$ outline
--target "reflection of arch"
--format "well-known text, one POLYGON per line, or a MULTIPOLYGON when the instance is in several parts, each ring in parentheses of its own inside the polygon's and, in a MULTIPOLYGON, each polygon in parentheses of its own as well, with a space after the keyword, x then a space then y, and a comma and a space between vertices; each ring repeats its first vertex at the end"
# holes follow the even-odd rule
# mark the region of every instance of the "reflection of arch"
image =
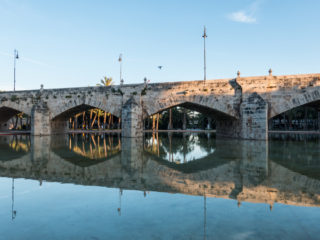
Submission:
MULTIPOLYGON (((288 95, 292 95, 291 96, 286 98, 282 95, 282 99, 276 98, 274 98, 276 102, 272 104, 271 113, 270 111, 269 119, 288 111, 295 108, 306 105, 310 104, 315 103, 320 100, 320 87, 311 87, 299 92, 301 93, 295 92, 288 95), (283 100, 285 101, 280 101, 283 100)), ((271 99, 272 101, 272 97, 271 95, 271 99)), ((283 95, 285 94, 284 92, 283 95)))
POLYGON ((274 162, 292 171, 308 177, 315 179, 320 180, 320 154, 317 149, 318 149, 319 143, 315 141, 313 142, 307 141, 306 144, 302 141, 288 141, 282 140, 280 141, 271 141, 269 144, 269 159, 274 162))
POLYGON ((53 152, 54 152, 61 158, 81 167, 86 167, 97 164, 104 161, 112 159, 116 156, 120 154, 121 150, 121 145, 120 138, 118 138, 118 141, 113 141, 114 136, 108 135, 95 135, 91 134, 85 135, 89 137, 85 137, 83 135, 77 134, 79 135, 69 135, 69 139, 66 143, 70 145, 64 144, 52 147, 53 152), (106 136, 110 137, 107 140, 106 136), (103 138, 99 138, 103 136, 103 138), (97 137, 97 139, 94 138, 97 137))
POLYGON ((120 155, 120 152, 118 152, 112 155, 107 158, 96 159, 94 160, 80 155, 74 152, 70 151, 67 152, 67 149, 53 149, 53 152, 58 155, 62 159, 72 163, 73 164, 82 167, 87 167, 95 165, 105 161, 108 161, 120 155))
POLYGON ((171 168, 187 173, 191 173, 213 168, 238 159, 242 152, 243 148, 243 143, 236 140, 231 141, 228 139, 216 139, 213 134, 212 136, 206 134, 192 133, 158 133, 156 134, 146 134, 144 146, 144 151, 148 156, 152 156, 152 159, 171 168), (201 156, 197 154, 187 161, 183 159, 186 155, 194 150, 194 147, 201 149, 202 153, 207 154, 201 156), (164 154, 162 153, 174 154, 178 153, 181 154, 181 161, 178 162, 164 154), (233 147, 233 151, 230 151, 230 143, 233 147))
POLYGON ((2 138, 0 142, 0 161, 9 161, 18 159, 25 156, 30 153, 31 143, 30 138, 29 140, 29 135, 24 135, 22 139, 22 135, 16 136, 18 135, 12 135, 10 136, 2 136, 2 138))
POLYGON ((238 114, 236 112, 226 99, 220 101, 212 96, 189 96, 191 97, 171 98, 170 97, 165 101, 161 102, 153 101, 148 104, 145 109, 149 116, 177 106, 180 106, 185 108, 203 113, 210 116, 221 118, 238 118, 238 114))
POLYGON ((201 171, 215 168, 233 161, 235 160, 230 159, 222 159, 220 158, 214 159, 214 153, 208 155, 200 159, 199 159, 192 161, 186 162, 188 163, 177 164, 173 162, 170 162, 152 154, 148 152, 146 152, 146 154, 159 163, 168 167, 175 170, 179 171, 183 173, 195 173, 201 171))

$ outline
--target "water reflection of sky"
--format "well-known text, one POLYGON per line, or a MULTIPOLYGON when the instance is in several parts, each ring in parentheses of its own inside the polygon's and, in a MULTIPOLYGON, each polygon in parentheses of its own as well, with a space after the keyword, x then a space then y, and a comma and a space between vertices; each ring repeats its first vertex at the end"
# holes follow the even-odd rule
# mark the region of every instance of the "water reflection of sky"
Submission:
POLYGON ((169 160, 180 163, 192 161, 208 156, 210 154, 214 153, 215 149, 213 148, 211 148, 208 152, 208 149, 205 149, 196 143, 194 145, 193 143, 191 150, 186 153, 185 155, 181 152, 176 153, 172 153, 173 156, 171 158, 169 152, 166 152, 166 156, 165 159, 169 161, 169 160))
MULTIPOLYGON (((61 158, 53 159, 54 154, 48 159, 38 159, 35 163, 31 157, 39 155, 28 154, 30 158, 17 161, 2 161, 3 166, 2 170, 3 176, 17 176, 14 180, 14 189, 12 178, 0 177, 0 240, 33 239, 190 239, 204 239, 204 233, 208 239, 317 239, 320 235, 320 208, 279 204, 276 200, 271 211, 269 202, 263 199, 272 200, 278 193, 283 203, 292 196, 299 196, 294 200, 302 204, 305 199, 318 203, 319 159, 318 143, 308 142, 255 142, 243 141, 241 147, 245 154, 237 154, 238 160, 228 154, 236 145, 232 140, 225 140, 216 145, 217 140, 193 134, 182 137, 174 135, 170 141, 167 135, 147 139, 147 144, 158 143, 164 157, 168 158, 169 142, 175 146, 174 159, 182 160, 184 156, 193 163, 176 166, 183 167, 191 165, 192 168, 198 167, 198 171, 185 173, 176 168, 154 161, 153 156, 139 159, 126 165, 127 156, 118 153, 119 158, 112 158, 106 161, 79 167, 75 162, 65 161, 66 154, 70 155, 69 141, 61 146, 61 158), (199 168, 197 160, 216 152, 213 157, 205 160, 203 168, 199 168), (183 192, 190 194, 195 191, 199 196, 167 193, 164 191, 183 192), (28 178, 28 172, 24 170, 28 168, 30 178, 45 180, 28 180, 20 178, 24 173, 28 178), (47 180, 78 183, 79 185, 66 183, 48 182, 47 180), (104 187, 80 185, 91 184, 90 179, 95 184, 100 184, 104 187), (17 212, 16 217, 12 222, 12 209, 17 212), (155 185, 163 192, 153 192, 155 185), (227 157, 235 161, 218 161, 227 157), (210 191, 218 196, 210 198, 210 191), (95 166, 99 166, 96 170, 101 175, 94 173, 95 166), (246 193, 249 199, 254 202, 246 202, 246 193), (49 165, 42 165, 42 160, 49 165), (66 170, 63 166, 71 166, 66 170), (208 197, 201 196, 204 192, 208 197), (298 182, 289 181, 291 178, 298 182)), ((0 149, 5 151, 15 151, 19 145, 9 145, 11 141, 4 141, 3 146, 10 146, 10 149, 0 149)), ((121 146, 116 138, 112 146, 121 146)), ((95 145, 93 140, 87 144, 95 145)), ((79 138, 79 147, 83 141, 79 138)), ((86 161, 93 162, 89 157, 86 161)))
POLYGON ((320 233, 319 223, 320 219, 320 208, 288 206, 280 204, 275 204, 271 212, 268 204, 243 203, 238 208, 237 201, 223 199, 207 198, 205 203, 203 197, 153 192, 148 192, 145 197, 142 191, 124 190, 120 200, 119 189, 43 182, 41 187, 38 181, 19 179, 15 179, 15 203, 14 208, 17 212, 16 218, 11 221, 11 179, 5 178, 0 178, 1 196, 9 196, 0 200, 0 240, 17 239, 31 240, 38 239, 164 239, 204 239, 204 232, 208 239, 317 239, 320 233), (121 216, 117 213, 120 206, 121 216))
POLYGON ((189 134, 182 137, 181 135, 177 135, 173 136, 171 141, 165 141, 167 142, 161 141, 169 136, 161 135, 157 137, 152 136, 146 139, 147 146, 153 146, 153 148, 157 148, 159 143, 159 147, 165 150, 163 153, 162 158, 165 160, 178 163, 183 163, 203 158, 213 153, 214 153, 215 149, 213 145, 210 145, 212 138, 202 138, 202 143, 200 140, 200 136, 197 134, 189 134), (172 150, 172 146, 169 146, 175 144, 179 143, 179 146, 178 150, 172 150), (202 145, 206 142, 206 148, 202 145))

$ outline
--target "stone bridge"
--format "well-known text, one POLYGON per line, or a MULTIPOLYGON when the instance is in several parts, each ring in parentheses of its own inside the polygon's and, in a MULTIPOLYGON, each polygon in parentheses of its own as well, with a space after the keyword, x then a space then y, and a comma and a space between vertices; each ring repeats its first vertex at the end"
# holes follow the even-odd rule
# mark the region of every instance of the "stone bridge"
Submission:
POLYGON ((239 77, 231 79, 164 83, 146 84, 137 84, 117 86, 55 89, 43 89, 26 91, 6 92, 0 92, 0 124, 6 122, 17 113, 22 112, 31 116, 31 134, 36 135, 48 135, 67 131, 67 120, 76 113, 93 108, 98 108, 121 118, 122 136, 127 137, 138 137, 143 135, 143 120, 149 116, 175 106, 181 106, 201 112, 215 118, 217 127, 217 136, 223 136, 246 139, 267 139, 268 121, 273 117, 296 107, 320 101, 320 74, 299 75, 244 77, 239 77))

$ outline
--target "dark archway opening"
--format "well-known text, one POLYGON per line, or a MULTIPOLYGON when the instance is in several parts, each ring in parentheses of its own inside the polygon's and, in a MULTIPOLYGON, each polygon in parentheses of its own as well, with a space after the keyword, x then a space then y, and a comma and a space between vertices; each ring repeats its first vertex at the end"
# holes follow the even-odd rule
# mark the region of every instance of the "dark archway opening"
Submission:
POLYGON ((227 115, 215 110, 199 105, 187 102, 182 104, 171 107, 160 111, 152 115, 147 117, 144 121, 144 129, 157 131, 158 130, 216 130, 216 120, 227 116, 227 115))
POLYGON ((269 130, 292 131, 320 131, 320 101, 316 101, 311 103, 300 106, 280 114, 274 117, 269 120, 269 130))
POLYGON ((3 131, 18 130, 29 131, 31 128, 31 117, 28 115, 18 110, 12 108, 6 107, 0 107, 0 130, 3 131))
POLYGON ((121 119, 111 113, 89 105, 82 104, 82 105, 77 106, 66 111, 62 113, 53 119, 53 121, 68 121, 68 130, 110 130, 121 129, 121 119))

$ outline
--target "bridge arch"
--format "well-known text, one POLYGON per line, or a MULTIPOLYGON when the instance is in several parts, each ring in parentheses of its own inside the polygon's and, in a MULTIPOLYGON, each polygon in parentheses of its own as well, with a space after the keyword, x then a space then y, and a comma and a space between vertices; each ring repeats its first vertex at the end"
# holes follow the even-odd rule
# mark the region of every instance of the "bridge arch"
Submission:
POLYGON ((89 130, 96 127, 104 129, 108 128, 109 129, 120 128, 120 118, 114 115, 107 110, 102 109, 94 106, 85 104, 81 104, 58 113, 57 115, 51 115, 51 127, 59 131, 63 130, 64 131, 71 129, 75 130, 79 128, 83 130, 85 129, 89 130))
POLYGON ((176 106, 180 106, 184 105, 187 108, 194 108, 200 110, 217 114, 220 116, 229 117, 237 119, 238 118, 238 114, 233 107, 233 103, 230 99, 230 96, 220 97, 220 98, 210 95, 184 95, 188 93, 181 92, 179 96, 169 96, 165 98, 153 101, 148 102, 148 104, 145 104, 144 109, 148 117, 154 114, 176 106))
POLYGON ((11 118, 19 113, 24 113, 30 116, 31 116, 32 107, 28 107, 24 105, 26 104, 20 103, 1 103, 0 106, 0 123, 6 122, 7 121, 11 118))
POLYGON ((214 118, 229 118, 236 119, 236 114, 234 114, 233 110, 229 110, 231 111, 226 113, 226 112, 220 108, 221 109, 217 109, 213 107, 192 102, 186 101, 183 101, 179 102, 169 102, 164 104, 160 104, 156 107, 155 108, 151 107, 147 107, 146 111, 144 112, 146 113, 144 117, 152 116, 153 115, 169 109, 175 107, 184 107, 184 108, 199 112, 214 118))
POLYGON ((276 116, 281 114, 298 107, 305 106, 309 104, 314 104, 318 102, 320 107, 320 87, 312 87, 301 90, 299 91, 301 92, 294 91, 288 94, 283 93, 283 95, 279 100, 279 97, 275 98, 271 95, 270 97, 271 101, 271 107, 268 119, 270 119, 276 116))
POLYGON ((69 114, 75 113, 75 111, 82 112, 80 111, 89 110, 95 108, 101 109, 102 110, 106 112, 108 112, 117 117, 121 117, 121 102, 120 104, 116 104, 115 105, 113 101, 108 101, 105 99, 99 100, 91 98, 90 98, 83 100, 79 99, 71 100, 64 102, 55 107, 54 106, 50 106, 51 112, 52 113, 51 118, 53 120, 61 119, 65 118, 69 114))
POLYGON ((28 130, 30 129, 31 119, 30 111, 28 110, 27 109, 27 113, 22 110, 24 110, 23 106, 22 108, 14 108, 1 105, 0 106, 0 130, 6 130, 4 131, 11 130, 28 130))

